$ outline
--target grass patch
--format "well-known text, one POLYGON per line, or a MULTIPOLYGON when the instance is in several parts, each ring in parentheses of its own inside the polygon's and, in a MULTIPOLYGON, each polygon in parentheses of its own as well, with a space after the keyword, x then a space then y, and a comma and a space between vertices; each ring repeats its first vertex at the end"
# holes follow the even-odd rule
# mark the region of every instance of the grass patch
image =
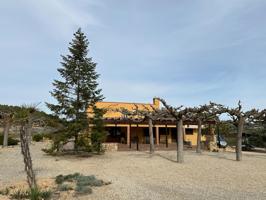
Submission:
POLYGON ((33 188, 35 189, 27 190, 17 190, 14 192, 10 194, 11 199, 22 199, 39 200, 46 200, 50 199, 52 195, 52 191, 48 190, 44 190, 44 191, 37 189, 39 188, 33 188))
POLYGON ((29 191, 25 191, 18 189, 20 190, 17 190, 14 192, 10 194, 11 199, 24 199, 29 198, 29 191))

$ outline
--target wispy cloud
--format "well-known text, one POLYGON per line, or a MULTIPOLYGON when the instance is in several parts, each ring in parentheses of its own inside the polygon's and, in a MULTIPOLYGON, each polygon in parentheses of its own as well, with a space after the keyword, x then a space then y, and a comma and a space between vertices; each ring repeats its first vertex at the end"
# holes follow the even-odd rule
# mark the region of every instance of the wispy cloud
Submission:
POLYGON ((99 27, 103 25, 96 17, 88 12, 85 8, 90 5, 97 6, 102 6, 102 4, 98 4, 94 1, 90 0, 86 1, 80 1, 58 0, 42 0, 38 1, 32 0, 27 0, 27 10, 39 21, 40 29, 55 36, 60 37, 64 36, 68 37, 72 31, 78 27, 87 28, 89 25, 99 27), (84 6, 76 6, 81 4, 84 6))

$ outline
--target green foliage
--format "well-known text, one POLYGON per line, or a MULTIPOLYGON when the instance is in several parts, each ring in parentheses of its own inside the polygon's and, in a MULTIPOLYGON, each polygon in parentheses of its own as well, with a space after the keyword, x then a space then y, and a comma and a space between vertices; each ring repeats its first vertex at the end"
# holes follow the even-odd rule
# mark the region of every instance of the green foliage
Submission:
POLYGON ((55 80, 53 83, 54 88, 51 94, 57 101, 57 104, 51 104, 47 103, 48 108, 58 117, 65 120, 65 126, 64 137, 61 137, 62 140, 66 140, 71 138, 75 138, 75 149, 79 148, 78 147, 78 134, 88 128, 87 111, 88 107, 94 105, 96 101, 100 101, 104 98, 101 94, 101 89, 98 89, 98 85, 97 80, 99 76, 96 72, 96 63, 92 62, 92 58, 87 57, 88 51, 88 47, 89 43, 86 37, 80 28, 74 35, 74 38, 70 44, 69 50, 70 54, 62 57, 62 61, 61 63, 62 67, 58 69, 59 74, 60 72, 61 80, 55 80))
POLYGON ((65 191, 72 190, 73 189, 71 185, 67 184, 61 184, 58 186, 58 190, 61 191, 65 191))
POLYGON ((66 134, 66 130, 64 129, 60 129, 62 130, 59 130, 50 135, 53 142, 52 141, 52 146, 49 148, 43 149, 41 150, 48 154, 51 155, 56 155, 60 148, 62 146, 68 142, 68 136, 66 134))
POLYGON ((36 142, 39 142, 43 140, 44 138, 52 140, 51 139, 53 138, 53 134, 51 133, 36 133, 38 134, 34 134, 32 140, 36 142))
POLYGON ((29 196, 29 191, 19 190, 17 190, 11 194, 10 195, 11 198, 14 199, 20 199, 18 200, 23 199, 29 198, 30 194, 29 196))
POLYGON ((22 108, 18 106, 4 105, 0 104, 0 110, 4 112, 10 112, 8 113, 12 112, 16 112, 20 110, 22 108))
POLYGON ((72 181, 77 179, 77 177, 82 176, 80 173, 75 173, 73 174, 66 175, 64 176, 65 175, 60 175, 56 176, 55 182, 58 184, 61 184, 66 181, 72 181))
POLYGON ((30 190, 29 196, 31 200, 39 200, 41 195, 40 196, 40 192, 38 188, 34 188, 30 190))
POLYGON ((261 135, 257 134, 255 135, 251 135, 249 139, 249 144, 253 145, 257 147, 265 148, 266 146, 266 136, 261 135))
POLYGON ((219 134, 224 136, 225 137, 233 137, 235 136, 237 131, 235 126, 232 123, 232 121, 222 121, 218 123, 215 130, 215 134, 219 135, 218 134, 219 131, 219 134))
POLYGON ((97 152, 98 153, 104 152, 104 149, 102 143, 105 141, 106 137, 106 133, 104 128, 104 124, 103 117, 105 111, 102 109, 100 109, 95 106, 93 108, 94 117, 92 119, 92 124, 93 124, 91 136, 92 150, 97 152))
POLYGON ((37 188, 32 188, 34 189, 26 190, 16 190, 14 193, 10 194, 10 197, 13 199, 22 199, 39 200, 46 200, 50 199, 52 195, 52 191, 48 190, 43 190, 45 191, 40 190, 37 188))
POLYGON ((65 181, 64 176, 60 174, 61 175, 56 176, 55 181, 57 184, 61 184, 65 181))
POLYGON ((93 151, 90 138, 88 132, 83 132, 85 133, 80 134, 78 139, 78 143, 79 149, 85 152, 93 152, 93 151))
POLYGON ((94 186, 98 187, 104 185, 104 182, 102 180, 96 179, 96 177, 92 175, 90 176, 78 176, 76 180, 77 180, 77 186, 94 186))
POLYGON ((77 194, 88 194, 92 193, 92 189, 89 187, 97 187, 109 184, 111 183, 109 182, 106 183, 102 180, 97 179, 94 175, 89 176, 85 176, 79 173, 73 173, 75 174, 63 175, 58 175, 55 180, 55 181, 58 185, 59 190, 61 191, 65 191, 73 189, 70 185, 64 183, 67 182, 71 182, 76 184, 75 190, 77 194))
MULTIPOLYGON (((8 139, 8 144, 9 146, 13 146, 18 144, 19 140, 11 138, 10 136, 8 139)), ((0 134, 0 145, 3 145, 3 138, 4 138, 2 134, 0 134)))
POLYGON ((38 133, 38 134, 33 135, 32 140, 36 142, 39 142, 43 140, 43 134, 38 133))
POLYGON ((50 199, 52 195, 52 191, 48 190, 43 191, 38 189, 39 188, 34 188, 30 190, 29 195, 30 200, 39 200, 46 199, 44 200, 50 199))
POLYGON ((92 193, 92 189, 89 187, 85 186, 77 185, 75 189, 76 193, 79 194, 83 195, 87 194, 91 194, 92 193))
POLYGON ((40 196, 41 198, 46 200, 50 199, 52 195, 52 191, 50 190, 43 190, 45 191, 40 191, 40 196))

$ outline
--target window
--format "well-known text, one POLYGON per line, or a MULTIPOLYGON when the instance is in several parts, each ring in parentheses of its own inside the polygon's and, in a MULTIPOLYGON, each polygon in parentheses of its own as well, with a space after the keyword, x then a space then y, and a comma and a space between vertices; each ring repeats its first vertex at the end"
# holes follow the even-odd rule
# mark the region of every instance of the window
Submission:
POLYGON ((193 135, 193 129, 192 128, 189 128, 185 129, 186 136, 187 135, 193 135))

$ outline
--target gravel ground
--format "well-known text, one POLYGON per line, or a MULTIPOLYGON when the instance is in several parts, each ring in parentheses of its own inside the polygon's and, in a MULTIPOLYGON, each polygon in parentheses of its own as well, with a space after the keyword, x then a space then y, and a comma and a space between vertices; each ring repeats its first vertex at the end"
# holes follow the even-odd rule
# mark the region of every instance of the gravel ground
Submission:
MULTIPOLYGON (((95 156, 88 158, 66 157, 53 157, 45 155, 41 150, 44 144, 40 143, 31 145, 31 149, 34 167, 38 178, 45 178, 54 177, 60 174, 66 174, 78 172, 88 175, 94 174, 97 178, 112 182, 112 184, 98 188, 93 188, 93 195, 79 197, 78 199, 93 199, 106 200, 115 199, 119 200, 130 199, 146 200, 150 199, 154 200, 161 199, 209 199, 213 200, 220 199, 266 199, 266 154, 256 153, 244 153, 242 162, 238 162, 234 161, 236 155, 232 153, 216 153, 204 152, 201 156, 191 151, 185 151, 185 164, 179 164, 174 161, 177 153, 173 151, 163 152, 157 152, 152 157, 146 152, 111 152, 101 156, 95 156)), ((14 148, 0 149, 0 186, 4 186, 19 181, 25 180, 22 158, 19 147, 14 148)))

